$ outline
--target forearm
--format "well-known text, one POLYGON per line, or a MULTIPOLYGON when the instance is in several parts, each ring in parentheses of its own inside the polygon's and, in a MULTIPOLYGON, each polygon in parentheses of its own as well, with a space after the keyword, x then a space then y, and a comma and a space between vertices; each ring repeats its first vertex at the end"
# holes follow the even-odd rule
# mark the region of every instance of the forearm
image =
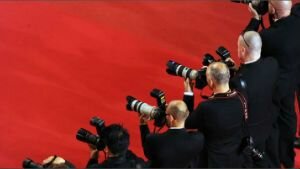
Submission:
POLYGON ((91 168, 91 166, 98 164, 98 159, 96 159, 90 158, 86 166, 86 168, 91 168))
POLYGON ((90 158, 87 164, 87 168, 91 167, 93 165, 98 164, 98 160, 99 154, 98 150, 94 149, 96 150, 91 150, 90 153, 90 158))
POLYGON ((147 135, 151 134, 150 133, 150 130, 147 124, 140 124, 140 131, 142 144, 144 147, 144 143, 145 145, 147 135))
POLYGON ((261 20, 255 19, 257 18, 252 18, 249 23, 244 30, 244 32, 249 31, 258 31, 260 23, 261 23, 261 20))
POLYGON ((194 96, 192 92, 188 94, 186 91, 183 97, 183 100, 187 106, 187 107, 190 113, 191 112, 192 112, 194 108, 194 96))

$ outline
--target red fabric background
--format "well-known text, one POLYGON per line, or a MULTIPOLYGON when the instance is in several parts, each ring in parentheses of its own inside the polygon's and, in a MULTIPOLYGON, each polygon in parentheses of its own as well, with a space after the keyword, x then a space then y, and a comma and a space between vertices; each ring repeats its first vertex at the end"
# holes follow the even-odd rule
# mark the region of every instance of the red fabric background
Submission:
MULTIPOLYGON (((75 139, 76 131, 81 127, 94 131, 89 125, 89 119, 96 115, 104 119, 109 124, 114 122, 121 123, 128 128, 131 135, 131 150, 142 156, 142 151, 139 135, 137 114, 125 110, 125 97, 130 94, 148 103, 155 104, 155 100, 149 96, 150 90, 155 87, 164 90, 167 96, 167 100, 181 99, 183 90, 183 82, 181 78, 171 77, 165 73, 165 64, 168 59, 173 59, 183 64, 196 68, 200 67, 203 55, 207 52, 214 54, 216 48, 223 45, 230 50, 234 59, 236 59, 237 47, 236 42, 239 34, 251 17, 247 10, 247 6, 223 1, 165 0, 151 0, 137 1, 133 0, 89 1, 6 1, 0 2, 0 75, 1 80, 0 87, 0 168, 6 167, 21 167, 22 160, 27 157, 40 161, 50 155, 57 154, 75 163, 77 167, 84 167, 89 157, 88 146, 75 139)), ((297 163, 299 168, 300 162, 298 158, 297 163)))

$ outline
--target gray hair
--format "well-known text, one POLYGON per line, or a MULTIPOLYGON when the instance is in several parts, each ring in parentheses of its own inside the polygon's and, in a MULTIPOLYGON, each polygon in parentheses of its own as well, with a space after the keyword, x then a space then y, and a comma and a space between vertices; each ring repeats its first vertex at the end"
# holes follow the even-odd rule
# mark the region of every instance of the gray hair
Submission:
POLYGON ((229 69, 226 64, 225 64, 221 62, 215 62, 211 64, 210 64, 208 68, 207 69, 209 75, 210 73, 210 75, 214 80, 217 84, 223 85, 224 84, 228 84, 229 82, 230 77, 230 73, 229 69))

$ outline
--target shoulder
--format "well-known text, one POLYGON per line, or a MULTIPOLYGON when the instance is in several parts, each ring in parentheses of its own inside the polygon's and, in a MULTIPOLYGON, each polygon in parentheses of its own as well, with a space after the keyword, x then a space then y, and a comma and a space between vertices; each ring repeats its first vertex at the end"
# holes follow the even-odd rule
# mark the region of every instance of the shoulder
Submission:
POLYGON ((270 56, 267 56, 263 58, 262 61, 262 62, 271 64, 278 65, 278 63, 276 59, 274 57, 270 56))
POLYGON ((189 131, 188 133, 190 136, 191 137, 195 140, 200 141, 204 141, 204 136, 201 132, 189 131))
POLYGON ((265 67, 265 69, 272 71, 274 70, 272 69, 277 69, 279 66, 277 61, 274 57, 270 56, 268 56, 262 59, 262 63, 265 67))
POLYGON ((205 142, 205 138, 204 136, 201 132, 197 132, 193 131, 194 132, 188 132, 189 136, 190 136, 189 141, 190 145, 193 145, 196 149, 196 147, 200 150, 201 150, 201 146, 202 148, 205 142))
POLYGON ((210 107, 212 104, 210 99, 204 101, 200 103, 199 103, 195 110, 195 112, 201 113, 200 112, 202 113, 206 111, 208 107, 210 107))
POLYGON ((134 153, 130 150, 128 150, 126 154, 126 158, 130 160, 133 160, 137 162, 143 163, 145 161, 143 159, 139 157, 134 153))

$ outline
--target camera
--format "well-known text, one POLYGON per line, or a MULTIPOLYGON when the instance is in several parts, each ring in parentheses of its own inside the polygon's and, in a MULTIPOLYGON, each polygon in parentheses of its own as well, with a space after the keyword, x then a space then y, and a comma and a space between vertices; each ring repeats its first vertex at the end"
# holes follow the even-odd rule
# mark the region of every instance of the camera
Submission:
POLYGON ((90 121, 90 124, 95 127, 96 127, 97 133, 99 135, 95 135, 91 132, 83 128, 81 128, 77 131, 76 138, 78 140, 86 143, 91 144, 97 147, 97 149, 101 151, 104 150, 106 144, 105 143, 103 135, 103 131, 105 128, 105 124, 104 120, 101 119, 97 117, 92 117, 90 121))
POLYGON ((33 161, 32 159, 26 158, 23 162, 22 166, 24 167, 22 168, 42 168, 44 167, 40 164, 33 161))
POLYGON ((254 161, 258 161, 264 159, 264 152, 260 152, 256 147, 255 149, 253 138, 250 136, 246 136, 248 137, 243 138, 242 143, 243 152, 250 156, 254 161))
POLYGON ((216 50, 216 52, 220 57, 222 62, 226 64, 228 67, 229 68, 231 68, 235 66, 235 64, 231 61, 226 59, 231 58, 230 52, 225 48, 226 47, 221 46, 216 50))
POLYGON ((253 7, 257 12, 260 15, 265 15, 268 11, 268 1, 266 0, 231 0, 232 2, 239 3, 247 4, 251 3, 253 7))
MULTIPOLYGON (((206 68, 203 68, 199 70, 198 71, 187 67, 180 64, 174 61, 170 60, 167 63, 167 67, 166 72, 171 75, 185 77, 183 78, 188 78, 192 80, 196 80, 196 84, 195 87, 199 89, 202 89, 207 85, 205 71, 206 73, 206 68)), ((211 63, 215 61, 215 60, 212 55, 206 54, 203 60, 203 64, 205 65, 209 65, 211 63)))
POLYGON ((203 66, 208 66, 212 63, 217 61, 211 54, 207 53, 206 53, 203 58, 203 61, 202 62, 203 66))
POLYGON ((127 102, 126 106, 127 110, 132 111, 138 112, 140 114, 144 115, 149 118, 149 119, 154 120, 154 125, 158 127, 162 127, 165 125, 166 121, 165 117, 166 105, 166 101, 164 92, 158 89, 153 89, 150 93, 150 95, 155 98, 156 98, 158 107, 154 107, 131 96, 127 96, 126 98, 127 102))
POLYGON ((170 60, 167 63, 167 67, 166 72, 171 75, 180 76, 186 78, 193 79, 193 80, 197 78, 198 74, 198 71, 187 67, 180 64, 174 61, 170 60))
POLYGON ((214 62, 220 61, 226 64, 230 70, 230 75, 233 76, 236 71, 234 66, 236 65, 230 60, 227 59, 231 57, 230 53, 225 47, 221 46, 217 48, 216 53, 222 58, 218 60, 214 58, 211 54, 207 53, 204 56, 202 62, 203 67, 201 69, 197 70, 192 69, 182 65, 174 61, 170 60, 167 63, 167 67, 166 72, 171 75, 180 76, 182 77, 191 79, 196 81, 195 86, 196 88, 201 90, 202 89, 206 86, 207 86, 206 74, 207 66, 214 62))
POLYGON ((105 127, 105 121, 97 117, 92 117, 90 121, 90 125, 94 126, 96 129, 98 135, 102 135, 101 134, 105 127))

